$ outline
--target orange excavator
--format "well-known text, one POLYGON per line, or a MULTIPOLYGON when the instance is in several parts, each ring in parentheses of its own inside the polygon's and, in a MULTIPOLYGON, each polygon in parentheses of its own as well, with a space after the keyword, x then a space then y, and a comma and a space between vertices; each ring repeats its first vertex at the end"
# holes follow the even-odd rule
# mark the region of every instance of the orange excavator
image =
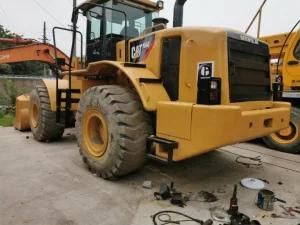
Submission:
MULTIPOLYGON (((0 43, 6 44, 10 47, 7 47, 0 49, 0 64, 9 64, 26 62, 31 61, 35 61, 44 63, 49 65, 52 70, 56 70, 65 71, 69 70, 70 60, 68 56, 63 52, 52 45, 47 43, 42 43, 37 41, 33 39, 13 38, 0 38, 0 43), (62 65, 59 68, 58 65, 62 65)), ((19 130, 25 130, 29 128, 28 118, 29 116, 28 106, 29 100, 29 95, 25 94, 18 97, 16 101, 16 109, 15 128, 19 130)), ((76 69, 79 60, 74 60, 75 64, 74 65, 76 69)))
POLYGON ((11 45, 12 46, 0 49, 0 64, 8 64, 24 62, 29 61, 35 61, 42 62, 48 64, 51 68, 55 68, 56 64, 55 55, 55 50, 58 58, 57 60, 61 60, 65 63, 60 63, 58 64, 63 65, 60 70, 64 71, 68 70, 69 61, 70 61, 69 57, 63 52, 52 45, 47 43, 42 43, 37 41, 33 39, 13 38, 0 38, 0 43, 11 45))

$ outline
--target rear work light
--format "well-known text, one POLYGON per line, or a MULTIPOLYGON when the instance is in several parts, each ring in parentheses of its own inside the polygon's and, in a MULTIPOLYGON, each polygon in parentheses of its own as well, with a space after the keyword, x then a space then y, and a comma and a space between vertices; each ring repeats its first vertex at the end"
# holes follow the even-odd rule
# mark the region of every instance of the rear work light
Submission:
POLYGON ((198 89, 197 100, 197 104, 216 105, 221 104, 221 78, 213 77, 209 77, 211 78, 199 79, 198 82, 198 89))

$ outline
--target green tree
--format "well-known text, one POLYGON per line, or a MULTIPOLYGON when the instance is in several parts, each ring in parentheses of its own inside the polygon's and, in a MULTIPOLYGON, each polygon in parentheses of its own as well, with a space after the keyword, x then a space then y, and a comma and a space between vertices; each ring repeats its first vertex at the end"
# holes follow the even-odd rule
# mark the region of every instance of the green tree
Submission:
MULTIPOLYGON (((0 38, 10 38, 21 37, 21 36, 14 33, 5 28, 4 27, 4 26, 0 24, 0 38)), ((5 43, 0 43, 0 48, 4 48, 9 47, 9 45, 5 43)))
POLYGON ((12 69, 11 65, 7 64, 0 64, 0 75, 3 74, 7 74, 5 75, 12 74, 12 69))

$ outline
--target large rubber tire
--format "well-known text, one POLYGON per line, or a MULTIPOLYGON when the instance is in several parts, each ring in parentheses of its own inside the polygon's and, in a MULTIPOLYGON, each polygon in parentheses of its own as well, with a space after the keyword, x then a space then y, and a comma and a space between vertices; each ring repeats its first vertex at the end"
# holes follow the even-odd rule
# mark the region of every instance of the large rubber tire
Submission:
POLYGON ((56 120, 56 113, 51 110, 50 101, 47 89, 45 86, 36 86, 33 90, 30 95, 30 107, 29 111, 30 119, 30 124, 31 130, 35 139, 42 142, 55 141, 61 138, 63 134, 64 130, 64 126, 57 125, 56 120))
POLYGON ((289 128, 283 131, 272 134, 263 138, 263 140, 267 146, 271 148, 282 152, 293 153, 299 153, 300 151, 300 109, 296 108, 297 107, 292 107, 290 126, 289 128))
POLYGON ((92 172, 105 179, 115 179, 121 176, 126 175, 140 168, 145 163, 146 147, 146 140, 148 136, 152 134, 152 126, 151 119, 148 113, 144 111, 143 106, 137 94, 131 89, 114 85, 107 85, 89 88, 82 97, 79 104, 79 108, 76 115, 76 133, 80 151, 84 161, 92 172))

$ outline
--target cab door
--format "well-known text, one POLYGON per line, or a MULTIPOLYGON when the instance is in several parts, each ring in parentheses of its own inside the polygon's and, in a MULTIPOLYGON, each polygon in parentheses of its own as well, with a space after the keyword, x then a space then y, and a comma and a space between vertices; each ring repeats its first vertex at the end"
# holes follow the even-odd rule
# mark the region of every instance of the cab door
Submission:
POLYGON ((286 81, 285 85, 298 90, 300 89, 300 30, 293 35, 293 36, 290 42, 286 53, 284 58, 284 62, 283 73, 286 81))

